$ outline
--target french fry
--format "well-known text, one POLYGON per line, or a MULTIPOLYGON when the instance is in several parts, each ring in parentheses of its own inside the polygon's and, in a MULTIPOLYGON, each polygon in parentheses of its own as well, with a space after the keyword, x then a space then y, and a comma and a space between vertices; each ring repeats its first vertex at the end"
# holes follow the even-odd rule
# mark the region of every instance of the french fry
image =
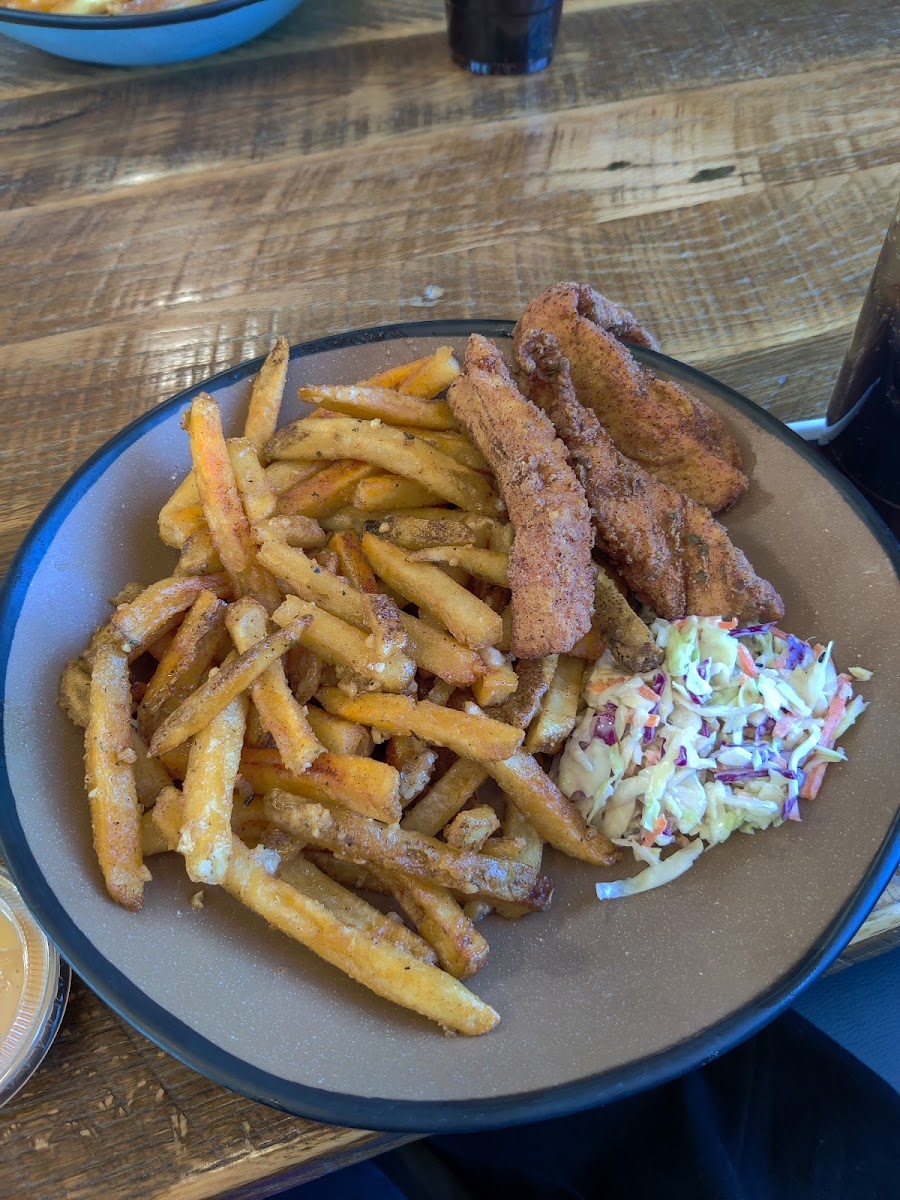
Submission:
POLYGON ((260 521, 267 519, 274 515, 276 504, 276 495, 269 482, 253 441, 247 438, 231 438, 226 444, 239 496, 246 516, 251 526, 260 521))
POLYGON ((443 835, 447 844, 463 850, 481 851, 485 843, 500 827, 500 821, 494 809, 487 805, 480 805, 460 812, 444 828, 443 835))
POLYGON ((579 705, 585 665, 582 660, 568 655, 559 655, 551 684, 544 698, 539 714, 528 728, 523 748, 528 754, 547 753, 556 753, 573 730, 579 705))
POLYGON ((172 780, 161 763, 149 755, 149 747, 136 729, 131 728, 130 743, 135 755, 133 764, 136 789, 139 802, 143 808, 151 807, 162 790, 171 784, 172 780))
POLYGON ((323 407, 335 413, 367 420, 379 420, 389 425, 401 425, 434 430, 453 430, 457 426, 447 403, 417 398, 417 392, 405 395, 398 391, 373 385, 319 385, 299 388, 298 396, 301 401, 323 407))
POLYGON ((353 530, 331 533, 328 542, 328 548, 335 554, 338 564, 338 574, 348 579, 359 592, 373 594, 379 591, 379 584, 362 550, 359 538, 353 530))
POLYGON ((364 686, 383 689, 388 692, 401 692, 409 685, 415 670, 415 663, 404 655, 397 654, 378 662, 366 635, 361 630, 318 606, 289 595, 273 616, 276 624, 286 625, 300 618, 308 618, 307 625, 300 631, 299 642, 325 661, 350 671, 364 686))
MULTIPOLYGON (((481 472, 488 472, 489 468, 485 459, 464 433, 454 431, 450 432, 428 431, 405 427, 399 427, 401 431, 415 436, 459 464, 481 472)), ((394 470, 389 465, 386 470, 394 470)))
POLYGON ((150 738, 158 724, 200 685, 206 673, 226 647, 224 618, 227 605, 208 590, 202 590, 188 612, 148 684, 137 713, 138 726, 144 737, 150 738))
POLYGON ((401 814, 398 772, 388 764, 361 756, 326 753, 318 756, 302 775, 294 775, 285 768, 276 750, 246 748, 241 759, 241 774, 257 796, 261 796, 276 788, 309 800, 328 805, 337 804, 365 816, 389 823, 398 820, 401 814))
POLYGON ((346 417, 336 417, 313 421, 294 422, 275 435, 267 446, 268 457, 312 461, 320 458, 360 460, 423 484, 436 494, 464 508, 489 515, 498 513, 500 503, 489 482, 478 472, 457 462, 413 434, 382 424, 378 425, 346 417))
POLYGON ((449 974, 459 979, 469 978, 477 972, 487 959, 489 948, 487 941, 474 927, 456 900, 447 889, 421 879, 414 879, 400 873, 371 867, 422 937, 436 952, 439 963, 449 974))
POLYGON ((404 806, 417 797, 427 786, 433 772, 437 758, 436 752, 432 750, 420 739, 413 736, 397 735, 390 739, 387 746, 386 761, 397 770, 400 778, 400 798, 404 806))
POLYGON ((456 849, 434 839, 406 831, 395 825, 387 826, 350 812, 337 812, 276 790, 268 794, 264 802, 264 812, 275 824, 316 845, 329 849, 338 856, 395 871, 463 893, 494 899, 514 900, 530 905, 536 912, 546 907, 552 897, 552 884, 525 865, 456 849))
POLYGON ((523 738, 522 732, 478 713, 461 712, 404 696, 390 695, 382 693, 361 695, 351 698, 336 688, 322 688, 318 694, 319 701, 327 711, 395 735, 414 735, 429 743, 447 747, 458 754, 488 762, 500 761, 515 753, 523 738))
MULTIPOLYGON (((411 396, 420 397, 424 400, 432 400, 448 388, 461 373, 459 365, 455 358, 451 347, 445 346, 440 348, 407 377, 399 387, 400 392, 411 396)), ((427 428, 453 429, 454 424, 440 426, 432 425, 427 428)))
POLYGON ((185 741, 205 726, 242 692, 272 663, 278 660, 303 634, 309 624, 308 618, 300 614, 297 618, 256 644, 208 677, 206 681, 181 703, 156 729, 151 742, 151 754, 157 757, 185 741))
POLYGON ((632 609, 627 599, 620 591, 606 567, 598 566, 595 600, 594 622, 615 658, 630 672, 643 673, 657 668, 662 660, 662 653, 642 620, 632 609))
POLYGON ((175 572, 176 575, 201 575, 222 573, 224 569, 220 558, 213 544, 211 535, 204 521, 203 527, 198 529, 187 537, 182 546, 175 572))
POLYGON ((318 462, 312 463, 281 461, 268 463, 265 469, 266 477, 270 487, 278 498, 295 486, 310 479, 328 464, 318 462))
POLYGON ((384 880, 368 867, 336 857, 329 851, 307 845, 303 852, 305 857, 331 878, 348 888, 355 888, 387 896, 391 895, 390 889, 384 880))
MULTIPOLYGON (((324 748, 315 736, 303 710, 291 691, 281 662, 275 660, 250 684, 250 694, 264 726, 272 736, 287 770, 301 775, 316 757, 324 752, 324 748)), ((239 653, 243 653, 264 640, 267 633, 267 614, 260 604, 248 597, 231 604, 225 616, 225 623, 239 653)))
POLYGON ((189 750, 188 767, 183 789, 183 815, 177 850, 183 855, 188 876, 194 882, 218 885, 224 881, 232 849, 231 815, 233 795, 239 767, 248 711, 247 697, 242 694, 237 696, 204 727, 199 730, 189 750))
POLYGON ((500 617, 463 587, 446 577, 440 569, 429 564, 409 562, 406 553, 397 547, 367 533, 362 540, 363 550, 376 573, 395 591, 435 616, 457 640, 473 649, 494 645, 502 635, 502 622, 500 617))
POLYGON ((468 573, 504 588, 509 588, 508 555, 498 551, 462 545, 428 547, 409 554, 409 561, 437 564, 445 563, 451 566, 461 567, 468 573))
POLYGON ((285 671, 293 694, 299 704, 306 706, 322 683, 323 663, 312 652, 299 645, 291 648, 285 657, 285 671))
MULTIPOLYGON (((539 872, 542 864, 543 839, 528 818, 512 803, 507 803, 502 825, 504 839, 511 843, 518 843, 512 854, 518 861, 526 863, 539 872)), ((522 905, 500 902, 494 907, 500 915, 508 919, 516 919, 526 914, 527 910, 522 905)), ((501 839, 491 839, 495 843, 489 852, 499 857, 496 842, 501 839)))
POLYGON ((283 542, 289 546, 306 549, 313 549, 323 547, 327 539, 327 535, 318 522, 311 518, 300 515, 277 515, 254 523, 252 530, 253 537, 259 544, 271 540, 283 542))
POLYGON ((397 388, 415 371, 425 363, 432 356, 424 356, 418 359, 389 368, 365 380, 359 382, 364 385, 397 388))
POLYGON ((354 490, 351 502, 356 508, 366 511, 388 511, 392 509, 439 505, 440 497, 426 487, 414 481, 393 474, 379 473, 359 482, 354 490))
POLYGON ((142 907, 144 883, 151 878, 142 860, 139 823, 141 812, 137 794, 133 765, 135 753, 131 746, 131 692, 126 653, 106 644, 98 650, 91 675, 89 715, 85 736, 86 778, 95 851, 109 895, 125 908, 135 912, 142 907))
POLYGON ((358 483, 374 473, 374 468, 366 462, 340 461, 333 462, 319 470, 311 477, 298 483, 278 497, 277 508, 280 515, 301 515, 317 519, 328 517, 348 503, 358 483))
POLYGON ((231 596, 231 584, 226 575, 176 576, 160 580, 146 588, 136 599, 116 609, 110 621, 112 629, 128 654, 144 649, 176 624, 183 613, 192 606, 201 592, 205 590, 220 598, 231 596))
POLYGON ((498 650, 489 647, 481 650, 480 655, 485 665, 484 671, 475 681, 472 686, 473 695, 477 703, 482 706, 498 706, 514 695, 518 687, 518 677, 507 658, 498 650))
POLYGON ((253 559, 253 546, 249 523, 242 507, 222 429, 221 413, 215 399, 202 392, 192 403, 184 418, 184 424, 190 438, 191 454, 200 498, 213 541, 227 572, 233 576, 240 577, 249 570, 253 559))
POLYGON ((174 548, 180 548, 188 536, 197 529, 205 526, 196 478, 192 470, 179 485, 160 511, 158 523, 161 540, 166 544, 174 548))
POLYGON ((326 750, 336 754, 369 756, 372 752, 374 745, 370 732, 365 726, 333 715, 311 704, 307 711, 307 717, 314 733, 326 750))
POLYGON ((274 741, 263 723, 256 705, 251 703, 249 707, 245 739, 246 744, 251 747, 262 748, 274 748, 274 741))
POLYGON ((401 820, 401 825, 404 829, 430 836, 436 836, 489 778, 487 770, 481 764, 465 758, 458 758, 419 801, 405 813, 401 820))
MULTIPOLYGON (((450 975, 393 945, 374 939, 369 933, 352 928, 334 916, 325 906, 270 875, 241 841, 235 837, 223 887, 265 920, 377 994, 438 1022, 443 1027, 471 1035, 487 1032, 500 1020, 497 1014, 450 975)), ((174 788, 153 810, 155 822, 170 840, 180 827, 179 796, 174 788)))
POLYGON ((418 508, 409 510, 409 515, 397 513, 372 518, 364 523, 363 532, 376 534, 409 551, 416 552, 434 546, 476 546, 480 541, 487 540, 489 527, 494 523, 488 518, 477 517, 469 518, 459 510, 418 508))
POLYGON ((90 714, 90 674, 80 659, 73 659, 68 662, 62 672, 58 694, 58 705, 74 724, 86 730, 90 714))
POLYGON ((261 451, 276 430, 282 402, 289 359, 289 345, 286 338, 278 337, 263 363, 253 384, 243 436, 254 445, 257 451, 261 451))
POLYGON ((483 669, 483 663, 477 654, 463 646, 448 634, 427 625, 424 621, 405 612, 400 612, 400 620, 407 637, 407 652, 422 669, 458 687, 464 687, 472 684, 483 669))
POLYGON ((278 871, 278 877, 321 904, 346 925, 368 932, 375 939, 390 942, 417 958, 433 964, 437 963, 438 957, 427 941, 407 928, 395 913, 384 913, 331 878, 301 854, 282 863, 278 871))

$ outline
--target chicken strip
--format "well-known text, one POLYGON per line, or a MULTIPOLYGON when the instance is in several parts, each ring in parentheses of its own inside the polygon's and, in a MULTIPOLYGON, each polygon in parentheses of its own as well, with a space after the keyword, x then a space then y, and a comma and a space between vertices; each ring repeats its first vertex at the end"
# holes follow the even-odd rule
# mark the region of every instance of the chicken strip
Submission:
POLYGON ((592 544, 591 518, 585 496, 550 421, 518 391, 495 344, 478 335, 469 337, 463 374, 452 384, 447 399, 454 416, 481 451, 495 475, 515 532, 509 558, 512 622, 511 651, 516 657, 527 659, 568 651, 591 627, 595 572, 591 556, 592 544))
POLYGON ((744 620, 775 620, 784 614, 783 602, 771 584, 756 575, 743 553, 733 545, 725 528, 704 508, 620 453, 594 413, 579 403, 571 382, 569 366, 553 333, 535 331, 518 340, 517 359, 526 395, 548 414, 567 447, 591 505, 598 548, 606 553, 634 593, 660 616, 670 620, 686 616, 734 616, 744 620))
POLYGON ((730 506, 746 488, 747 480, 741 470, 741 452, 719 416, 676 383, 659 380, 651 371, 641 366, 619 339, 624 338, 655 349, 654 341, 629 312, 619 308, 586 284, 561 283, 549 288, 529 304, 513 332, 516 346, 535 328, 553 333, 571 365, 572 380, 578 400, 600 419, 617 448, 652 474, 714 512, 730 506))

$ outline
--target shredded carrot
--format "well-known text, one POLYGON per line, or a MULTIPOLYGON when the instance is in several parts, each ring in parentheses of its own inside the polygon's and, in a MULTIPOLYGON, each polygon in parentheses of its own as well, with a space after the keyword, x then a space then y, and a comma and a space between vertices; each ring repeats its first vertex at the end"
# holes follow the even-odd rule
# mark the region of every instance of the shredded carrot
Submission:
POLYGON ((847 698, 842 687, 837 692, 830 703, 824 720, 820 745, 824 748, 830 748, 834 740, 835 732, 846 708, 847 698))
POLYGON ((659 722, 659 716, 655 714, 650 714, 647 718, 644 724, 646 728, 654 728, 658 726, 659 722))
POLYGON ((773 665, 777 670, 781 670, 785 668, 786 664, 786 659, 783 655, 779 655, 774 661, 773 665))
POLYGON ((800 797, 806 799, 814 799, 820 789, 826 768, 828 765, 827 761, 818 764, 809 771, 799 792, 800 797))
POLYGON ((647 685, 642 685, 638 690, 638 694, 647 699, 651 699, 654 703, 659 700, 659 696, 651 689, 647 685))
POLYGON ((717 623, 719 628, 729 631, 737 627, 738 623, 737 618, 733 618, 728 621, 720 621, 717 623))
MULTIPOLYGON (((852 693, 852 689, 849 676, 841 674, 838 678, 839 687, 830 703, 823 723, 822 734, 819 746, 826 749, 832 748, 835 740, 835 734, 846 709, 847 701, 852 693)), ((822 762, 815 765, 807 774, 799 795, 806 799, 814 799, 820 789, 828 762, 822 762)))
POLYGON ((661 814, 656 820, 652 830, 645 830, 642 836, 641 844, 646 847, 652 846, 660 834, 664 833, 667 823, 666 818, 661 814))
POLYGON ((599 695, 620 683, 624 682, 627 677, 619 675, 617 676, 611 676, 601 680, 593 681, 585 690, 585 696, 587 698, 599 695))
POLYGON ((772 732, 774 737, 779 739, 785 737, 791 730, 796 719, 793 714, 788 714, 778 718, 772 732))
POLYGON ((788 636, 785 632, 780 629, 773 626, 770 630, 770 633, 774 636, 786 642, 788 638, 788 636))
POLYGON ((738 649, 738 660, 744 672, 752 678, 758 678, 759 672, 748 650, 743 644, 739 644, 738 649))

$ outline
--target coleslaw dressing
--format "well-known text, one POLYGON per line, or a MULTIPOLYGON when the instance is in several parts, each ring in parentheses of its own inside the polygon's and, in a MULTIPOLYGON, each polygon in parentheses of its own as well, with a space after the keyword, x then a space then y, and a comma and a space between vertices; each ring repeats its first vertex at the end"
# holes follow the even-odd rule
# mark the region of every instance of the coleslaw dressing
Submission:
POLYGON ((0 1045, 11 1031, 19 1009, 25 973, 24 947, 19 930, 5 912, 0 907, 0 1045))

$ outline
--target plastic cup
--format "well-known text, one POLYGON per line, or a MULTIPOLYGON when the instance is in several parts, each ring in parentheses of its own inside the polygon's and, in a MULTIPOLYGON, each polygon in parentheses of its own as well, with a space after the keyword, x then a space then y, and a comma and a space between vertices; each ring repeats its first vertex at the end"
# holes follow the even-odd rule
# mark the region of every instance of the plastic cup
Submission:
POLYGON ((548 3, 548 0, 445 0, 450 51, 454 62, 477 74, 526 74, 545 69, 551 62, 562 8, 562 0, 548 3))

